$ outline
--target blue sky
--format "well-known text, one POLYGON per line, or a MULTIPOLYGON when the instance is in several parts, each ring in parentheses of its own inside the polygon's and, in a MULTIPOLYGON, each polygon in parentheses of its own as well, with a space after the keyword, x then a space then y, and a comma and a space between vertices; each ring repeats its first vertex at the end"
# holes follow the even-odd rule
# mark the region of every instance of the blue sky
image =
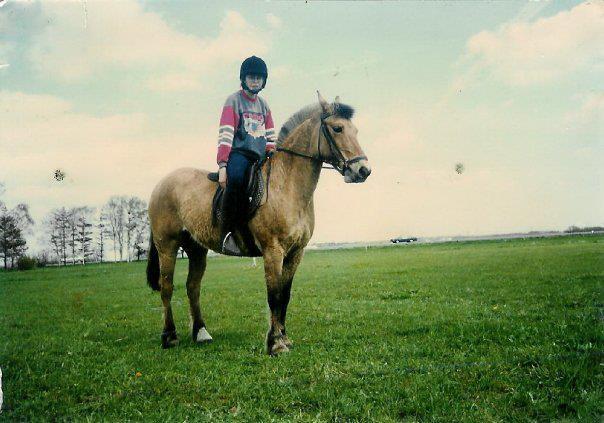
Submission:
POLYGON ((38 222, 52 207, 86 204, 100 206, 111 194, 135 194, 147 199, 156 181, 172 169, 182 166, 214 168, 219 111, 226 96, 237 89, 240 61, 252 54, 261 55, 269 65, 269 82, 262 95, 269 101, 278 127, 292 113, 316 99, 316 88, 331 100, 337 95, 358 110, 354 121, 359 130, 359 140, 371 162, 374 172, 364 185, 345 185, 339 176, 325 171, 316 194, 317 223, 314 242, 384 239, 396 235, 476 234, 543 229, 562 229, 571 224, 603 224, 602 184, 604 85, 604 3, 558 2, 147 2, 126 1, 18 2, 8 0, 0 10, 0 107, 0 180, 6 184, 5 202, 28 202, 38 222), (51 179, 54 169, 62 168, 68 176, 62 185, 51 179), (453 171, 459 161, 467 170, 460 176, 453 171), (343 201, 349 206, 344 216, 337 213, 343 201))

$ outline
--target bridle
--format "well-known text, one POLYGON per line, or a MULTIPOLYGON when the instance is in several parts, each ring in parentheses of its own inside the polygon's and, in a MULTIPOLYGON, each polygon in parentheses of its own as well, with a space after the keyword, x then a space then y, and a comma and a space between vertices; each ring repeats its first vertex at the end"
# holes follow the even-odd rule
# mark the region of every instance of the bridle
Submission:
POLYGON ((322 167, 326 169, 335 169, 343 176, 347 168, 349 170, 351 165, 361 160, 367 160, 367 157, 363 155, 352 158, 347 160, 333 138, 333 137, 329 132, 325 120, 326 119, 334 115, 336 113, 324 113, 321 114, 321 124, 317 139, 317 155, 309 155, 296 151, 279 146, 275 149, 278 151, 282 151, 290 154, 307 158, 324 163, 329 163, 332 167, 322 167), (321 156, 321 144, 323 138, 325 139, 328 144, 331 158, 325 158, 321 156))

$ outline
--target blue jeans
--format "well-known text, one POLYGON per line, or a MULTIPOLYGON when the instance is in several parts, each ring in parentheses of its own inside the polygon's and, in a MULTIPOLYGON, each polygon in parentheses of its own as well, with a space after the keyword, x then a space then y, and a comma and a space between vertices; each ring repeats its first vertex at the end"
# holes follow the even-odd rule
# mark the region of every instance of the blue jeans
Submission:
POLYGON ((248 174, 253 161, 245 155, 237 151, 232 151, 227 162, 227 190, 230 188, 234 190, 245 190, 247 184, 248 174))
POLYGON ((246 191, 250 168, 254 162, 254 160, 237 151, 232 151, 227 162, 227 185, 224 193, 223 204, 223 216, 225 221, 225 225, 224 229, 225 233, 237 229, 244 216, 247 211, 247 200, 246 191))

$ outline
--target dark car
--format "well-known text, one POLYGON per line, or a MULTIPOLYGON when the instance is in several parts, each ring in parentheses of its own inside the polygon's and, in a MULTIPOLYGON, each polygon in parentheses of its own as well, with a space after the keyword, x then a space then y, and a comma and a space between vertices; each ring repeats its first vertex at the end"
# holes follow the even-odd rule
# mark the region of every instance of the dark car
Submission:
POLYGON ((410 237, 408 238, 396 238, 389 240, 393 243, 406 243, 417 242, 419 238, 415 237, 410 237))

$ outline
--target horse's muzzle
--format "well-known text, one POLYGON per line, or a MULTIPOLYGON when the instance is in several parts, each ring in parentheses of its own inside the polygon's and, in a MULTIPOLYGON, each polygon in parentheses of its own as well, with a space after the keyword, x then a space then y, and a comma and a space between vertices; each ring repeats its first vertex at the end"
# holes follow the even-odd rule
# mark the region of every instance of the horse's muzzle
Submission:
POLYGON ((371 173, 371 168, 367 160, 361 160, 354 163, 345 169, 344 174, 344 178, 346 183, 359 183, 364 182, 371 173))

